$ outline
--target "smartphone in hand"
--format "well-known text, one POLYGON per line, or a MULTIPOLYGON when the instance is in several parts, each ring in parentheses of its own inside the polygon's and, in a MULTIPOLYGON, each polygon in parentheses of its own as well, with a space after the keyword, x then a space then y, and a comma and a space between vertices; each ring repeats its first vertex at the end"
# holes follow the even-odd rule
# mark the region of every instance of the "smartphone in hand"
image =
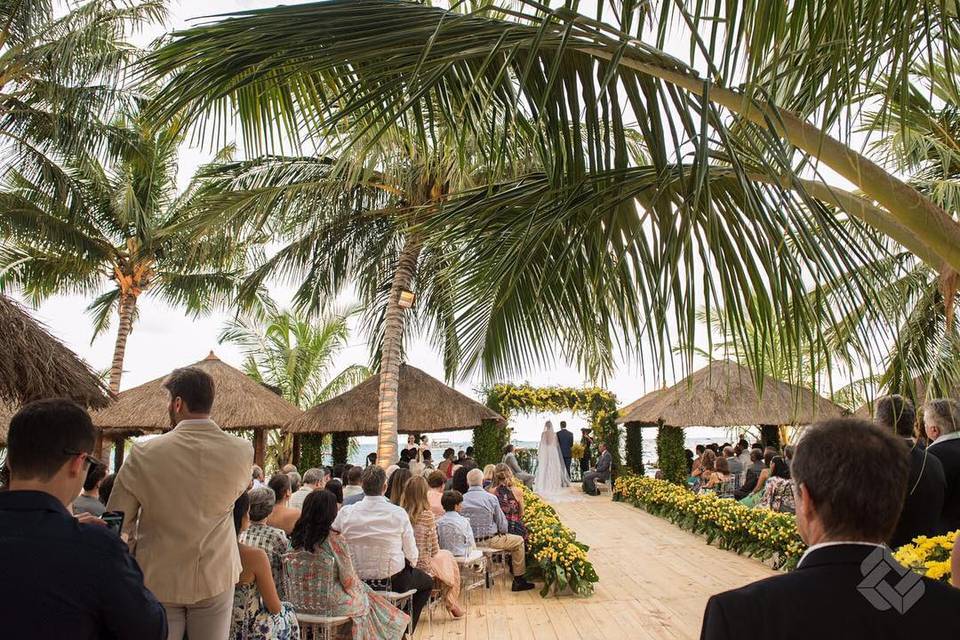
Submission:
POLYGON ((124 517, 124 512, 120 511, 109 511, 102 514, 101 518, 106 524, 109 529, 113 531, 119 536, 121 533, 123 527, 124 517))

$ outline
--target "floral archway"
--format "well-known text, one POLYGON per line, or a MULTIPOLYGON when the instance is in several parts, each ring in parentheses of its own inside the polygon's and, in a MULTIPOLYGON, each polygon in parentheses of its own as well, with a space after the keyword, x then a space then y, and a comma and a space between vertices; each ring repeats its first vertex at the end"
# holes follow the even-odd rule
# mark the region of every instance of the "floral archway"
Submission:
POLYGON ((508 425, 511 414, 526 414, 533 411, 552 412, 569 411, 589 417, 595 443, 604 442, 613 457, 615 474, 621 463, 620 454, 620 429, 616 422, 618 414, 616 396, 607 390, 597 387, 574 388, 553 386, 535 387, 528 384, 519 385, 500 383, 486 389, 486 405, 508 420, 503 427, 491 422, 482 425, 474 431, 474 455, 481 465, 498 462, 508 438, 508 425))

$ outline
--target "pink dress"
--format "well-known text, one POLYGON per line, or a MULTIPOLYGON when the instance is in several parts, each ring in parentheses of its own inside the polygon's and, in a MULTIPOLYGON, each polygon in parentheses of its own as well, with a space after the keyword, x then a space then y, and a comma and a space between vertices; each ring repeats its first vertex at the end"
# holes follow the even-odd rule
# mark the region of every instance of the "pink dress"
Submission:
POLYGON ((440 549, 438 540, 436 520, 432 512, 424 510, 413 524, 415 538, 419 553, 417 568, 433 577, 441 583, 444 597, 448 608, 459 608, 460 573, 459 566, 452 554, 448 551, 440 549))
POLYGON ((437 518, 442 517, 445 512, 441 502, 443 492, 432 489, 429 489, 427 493, 427 498, 432 512, 437 518))

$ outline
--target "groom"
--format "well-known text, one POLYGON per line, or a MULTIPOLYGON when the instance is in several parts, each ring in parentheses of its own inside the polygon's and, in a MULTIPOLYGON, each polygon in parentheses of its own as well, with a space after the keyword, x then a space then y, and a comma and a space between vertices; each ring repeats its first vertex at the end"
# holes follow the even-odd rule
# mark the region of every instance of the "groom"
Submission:
POLYGON ((560 430, 557 434, 557 438, 561 455, 566 469, 567 475, 569 478, 571 463, 571 454, 574 438, 572 433, 567 430, 567 425, 565 421, 560 421, 560 430))
POLYGON ((597 464, 596 470, 589 472, 584 475, 582 484, 584 492, 590 495, 599 495, 596 485, 596 481, 608 482, 611 476, 612 457, 605 444, 601 442, 599 446, 599 450, 601 454, 597 464))

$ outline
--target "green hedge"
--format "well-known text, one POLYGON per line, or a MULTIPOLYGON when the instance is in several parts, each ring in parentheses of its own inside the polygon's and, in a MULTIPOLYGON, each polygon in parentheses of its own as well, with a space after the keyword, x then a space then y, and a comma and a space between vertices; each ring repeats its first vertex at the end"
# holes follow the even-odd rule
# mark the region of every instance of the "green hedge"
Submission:
POLYGON ((350 445, 350 438, 348 434, 344 432, 332 433, 331 443, 332 457, 333 464, 344 464, 347 462, 350 445))
POLYGON ((627 470, 632 473, 639 475, 644 475, 643 458, 642 430, 639 423, 629 423, 625 425, 626 438, 625 436, 625 462, 627 470))
POLYGON ((658 466, 662 479, 676 484, 685 485, 688 475, 686 463, 683 428, 661 425, 658 428, 657 445, 658 466))
POLYGON ((324 465, 324 434, 303 434, 299 437, 301 450, 299 463, 298 467, 305 470, 314 467, 320 467, 324 465))
POLYGON ((485 420, 480 426, 475 429, 473 437, 474 458, 482 469, 485 465, 499 463, 503 457, 502 450, 507 442, 508 433, 506 428, 499 426, 494 420, 485 420))

